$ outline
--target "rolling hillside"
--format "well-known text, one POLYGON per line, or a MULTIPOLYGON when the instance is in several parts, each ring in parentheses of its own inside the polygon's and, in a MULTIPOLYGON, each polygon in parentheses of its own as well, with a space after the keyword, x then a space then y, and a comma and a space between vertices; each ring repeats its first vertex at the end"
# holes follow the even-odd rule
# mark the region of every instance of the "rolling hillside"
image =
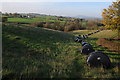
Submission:
POLYGON ((3 25, 3 51, 3 57, 2 55, 3 61, 3 66, 2 64, 3 70, 3 78, 17 79, 18 78, 65 78, 115 78, 120 76, 119 73, 119 69, 117 65, 115 64, 119 63, 119 61, 117 53, 109 51, 106 49, 95 44, 96 38, 90 38, 85 41, 87 41, 93 45, 96 50, 107 50, 103 52, 105 52, 109 55, 114 67, 110 70, 105 70, 101 68, 91 68, 87 66, 86 61, 86 57, 88 56, 82 55, 80 53, 81 44, 74 42, 74 35, 71 34, 73 33, 67 33, 55 31, 50 30, 42 28, 34 27, 20 25, 4 24, 3 25))
MULTIPOLYGON (((25 78, 23 77, 32 78, 45 77, 49 78, 60 77, 70 77, 70 74, 72 78, 72 73, 76 73, 76 74, 73 75, 77 75, 76 70, 72 69, 70 69, 76 67, 72 64, 78 64, 73 61, 77 62, 76 59, 79 54, 75 52, 77 52, 78 48, 80 48, 79 44, 74 43, 73 40, 73 35, 66 33, 48 30, 46 29, 29 27, 20 25, 12 25, 6 24, 4 25, 3 26, 3 67, 3 78, 7 78, 5 77, 12 78, 25 78), (70 71, 73 70, 75 71, 70 71)), ((82 64, 84 63, 79 63, 82 64)))

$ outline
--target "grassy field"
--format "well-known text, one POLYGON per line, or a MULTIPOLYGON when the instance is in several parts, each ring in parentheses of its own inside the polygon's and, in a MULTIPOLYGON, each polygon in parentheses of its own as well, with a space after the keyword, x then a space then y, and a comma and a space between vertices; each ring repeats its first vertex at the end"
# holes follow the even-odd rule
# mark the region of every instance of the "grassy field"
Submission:
POLYGON ((45 18, 8 18, 8 22, 18 22, 25 23, 29 23, 42 22, 49 22, 47 21, 52 22, 56 20, 52 20, 45 18))
MULTIPOLYGON (((93 32, 91 31, 77 31, 77 34, 75 30, 75 32, 67 33, 49 30, 47 29, 33 27, 20 25, 4 24, 3 25, 3 38, 2 36, 3 42, 3 66, 2 64, 3 70, 3 78, 10 78, 14 79, 23 78, 118 78, 120 75, 119 67, 118 65, 120 61, 120 55, 115 52, 111 51, 107 49, 97 45, 96 42, 98 36, 97 35, 90 35, 93 36, 85 40, 86 41, 93 45, 93 47, 96 49, 94 50, 104 51, 109 56, 113 66, 115 66, 113 68, 109 70, 105 70, 102 68, 91 68, 87 66, 86 61, 86 55, 81 55, 80 51, 81 47, 82 46, 78 43, 74 42, 74 35, 83 34, 93 32)), ((115 34, 111 34, 113 37, 113 35, 116 36, 116 32, 115 34)))
MULTIPOLYGON (((47 16, 41 15, 43 16, 38 15, 40 16, 36 16, 35 18, 21 18, 13 17, 9 17, 7 22, 12 23, 18 22, 23 23, 29 23, 42 22, 57 22, 66 23, 64 22, 68 19, 69 21, 69 18, 59 18, 55 16, 47 16)), ((84 24, 84 23, 83 22, 83 24, 84 24)))
MULTIPOLYGON (((90 37, 95 38, 113 38, 118 36, 118 32, 116 31, 108 30, 104 30, 102 31, 101 31, 92 35, 88 36, 90 37)), ((97 30, 76 30, 71 32, 75 35, 80 35, 78 34, 83 35, 94 32, 97 30)))
MULTIPOLYGON (((30 24, 40 22, 60 22, 61 25, 63 25, 67 22, 70 22, 68 21, 73 19, 69 18, 65 17, 67 18, 61 18, 54 16, 45 16, 41 15, 43 16, 38 16, 34 18, 23 18, 13 17, 9 17, 7 22, 10 23, 23 23, 30 24)), ((85 26, 86 26, 86 22, 82 22, 82 25, 85 26)), ((81 23, 80 22, 80 24, 81 24, 81 23)))
POLYGON ((95 30, 74 30, 76 31, 71 31, 71 34, 72 32, 75 36, 82 35, 83 35, 97 31, 95 30))
POLYGON ((114 38, 118 36, 118 32, 116 31, 108 30, 104 30, 100 32, 92 35, 89 37, 96 38, 114 38))

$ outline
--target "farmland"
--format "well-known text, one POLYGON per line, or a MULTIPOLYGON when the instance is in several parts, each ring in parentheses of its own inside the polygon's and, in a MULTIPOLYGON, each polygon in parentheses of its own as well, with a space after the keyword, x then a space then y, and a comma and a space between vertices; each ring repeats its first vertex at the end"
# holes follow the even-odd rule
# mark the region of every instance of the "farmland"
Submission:
POLYGON ((51 22, 55 21, 57 17, 43 16, 38 16, 40 17, 32 18, 18 18, 14 17, 8 18, 8 22, 12 23, 13 22, 19 22, 24 23, 22 22, 26 23, 30 23, 41 22, 51 22))
POLYGON ((10 78, 14 79, 21 78, 119 78, 120 74, 119 69, 120 56, 117 52, 111 51, 103 47, 96 44, 96 40, 99 38, 103 37, 112 38, 117 36, 117 33, 114 31, 109 31, 111 30, 106 31, 102 31, 93 35, 92 35, 87 39, 85 41, 89 42, 94 48, 97 51, 102 51, 106 53, 109 56, 113 66, 113 68, 108 70, 104 70, 103 68, 91 68, 87 66, 86 61, 86 55, 82 55, 80 52, 81 47, 80 43, 78 43, 74 42, 74 35, 90 33, 90 32, 94 32, 94 30, 82 30, 74 31, 67 33, 59 31, 47 30, 49 29, 38 27, 33 27, 25 25, 4 23, 3 26, 3 61, 3 78, 10 78))
MULTIPOLYGON (((69 31, 81 29, 85 29, 87 24, 87 20, 78 18, 67 17, 57 16, 42 15, 38 15, 40 16, 33 17, 27 18, 29 17, 8 17, 7 21, 5 22, 9 23, 18 24, 31 25, 37 27, 42 27, 55 30, 63 31, 68 32, 69 31)), ((97 25, 97 24, 98 23, 94 24, 97 25)))
POLYGON ((99 2, 71 2, 66 1, 60 2, 53 1, 47 2, 45 0, 25 1, 15 1, 11 2, 6 0, 7 1, 2 1, 2 11, 0 11, 0 23, 1 41, 0 40, 1 47, 0 66, 0 77, 4 80, 30 80, 39 79, 37 80, 46 79, 72 79, 78 79, 82 80, 86 79, 97 80, 102 80, 106 79, 111 80, 119 80, 120 78, 120 20, 120 14, 119 16, 120 8, 119 1, 112 1, 104 2, 104 0, 99 2))

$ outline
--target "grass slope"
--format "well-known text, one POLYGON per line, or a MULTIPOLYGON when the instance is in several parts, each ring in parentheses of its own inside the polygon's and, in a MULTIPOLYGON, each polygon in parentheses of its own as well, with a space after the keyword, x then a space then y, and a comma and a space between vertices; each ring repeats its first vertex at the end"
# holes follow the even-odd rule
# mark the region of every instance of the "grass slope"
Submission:
MULTIPOLYGON (((78 63, 77 57, 79 54, 75 52, 80 48, 79 44, 73 43, 73 35, 71 35, 67 33, 52 31, 40 28, 36 28, 24 26, 11 25, 7 24, 8 25, 3 25, 3 66, 3 78, 9 77, 10 78, 19 78, 23 77, 32 78, 46 77, 50 78, 59 77, 75 77, 74 75, 77 75, 76 71, 79 71, 74 67, 81 66, 82 63, 78 63), (73 75, 72 73, 76 73, 73 75), (76 66, 73 65, 76 64, 76 66), (78 65, 79 64, 81 65, 78 65), (76 69, 73 69, 74 68, 76 69)), ((81 67, 80 71, 82 69, 81 67)))
MULTIPOLYGON (((3 32, 2 36, 3 44, 3 66, 2 64, 3 70, 3 78, 10 78, 14 79, 23 78, 92 78, 112 78, 119 77, 119 70, 117 66, 110 70, 104 70, 101 68, 91 68, 86 65, 86 57, 88 56, 82 55, 80 54, 80 50, 81 46, 79 43, 75 43, 73 39, 73 35, 71 34, 65 33, 63 32, 53 31, 45 29, 32 27, 28 26, 18 25, 4 24, 3 27, 3 32)), ((110 51, 107 51, 110 55, 112 58, 111 59, 114 64, 118 63, 119 61, 113 58, 120 58, 118 57, 117 57, 115 52, 112 53, 109 53, 110 51)), ((104 48, 100 47, 97 48, 97 44, 96 46, 95 41, 97 39, 91 38, 90 38, 86 41, 89 41, 93 46, 94 44, 95 49, 100 49, 104 50, 104 48)))
POLYGON ((102 31, 101 31, 97 33, 90 36, 90 37, 95 38, 114 38, 118 36, 118 32, 116 31, 108 30, 104 30, 102 31))

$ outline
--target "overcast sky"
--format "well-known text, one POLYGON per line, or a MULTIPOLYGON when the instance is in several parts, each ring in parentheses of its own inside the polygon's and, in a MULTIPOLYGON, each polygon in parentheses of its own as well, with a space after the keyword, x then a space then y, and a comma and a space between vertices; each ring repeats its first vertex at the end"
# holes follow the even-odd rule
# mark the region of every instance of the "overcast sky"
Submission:
POLYGON ((80 15, 94 17, 101 17, 101 14, 104 8, 108 8, 109 5, 111 5, 112 1, 117 1, 115 0, 86 0, 83 2, 82 2, 83 0, 3 0, 2 3, 2 9, 0 11, 4 12, 13 13, 17 12, 18 13, 38 13, 52 15, 70 16, 76 16, 80 15), (84 2, 87 1, 89 2, 84 2), (72 2, 73 1, 75 2, 72 2))

